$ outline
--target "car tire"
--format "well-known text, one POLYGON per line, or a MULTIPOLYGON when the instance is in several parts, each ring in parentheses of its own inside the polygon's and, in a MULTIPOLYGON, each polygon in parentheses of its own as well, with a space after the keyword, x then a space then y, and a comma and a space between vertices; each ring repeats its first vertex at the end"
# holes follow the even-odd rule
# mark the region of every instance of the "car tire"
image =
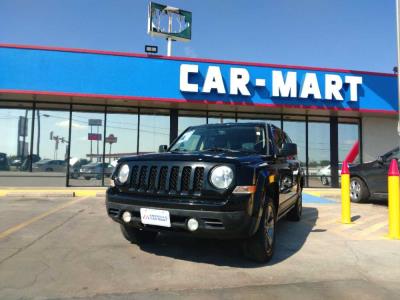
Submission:
POLYGON ((276 212, 273 201, 269 199, 264 210, 259 226, 257 231, 252 237, 245 241, 244 246, 244 255, 249 259, 261 263, 267 263, 272 257, 274 252, 275 240, 275 231, 276 223, 277 219, 276 212))
POLYGON ((364 182, 364 181, 357 177, 352 177, 350 180, 350 198, 352 202, 356 203, 360 203, 364 202, 368 199, 370 194, 368 188, 364 182))
POLYGON ((48 172, 53 172, 53 169, 51 168, 46 168, 45 171, 48 172))
POLYGON ((120 227, 122 233, 125 239, 129 241, 130 243, 139 245, 153 242, 156 238, 158 234, 158 232, 148 231, 139 229, 125 225, 121 224, 120 227))
POLYGON ((92 178, 88 177, 85 177, 84 176, 85 180, 90 180, 92 178))
POLYGON ((320 179, 322 184, 325 186, 328 186, 329 184, 329 180, 326 176, 322 176, 320 179))
POLYGON ((300 193, 293 208, 291 209, 287 215, 287 219, 290 221, 297 222, 301 220, 302 210, 302 194, 300 193))

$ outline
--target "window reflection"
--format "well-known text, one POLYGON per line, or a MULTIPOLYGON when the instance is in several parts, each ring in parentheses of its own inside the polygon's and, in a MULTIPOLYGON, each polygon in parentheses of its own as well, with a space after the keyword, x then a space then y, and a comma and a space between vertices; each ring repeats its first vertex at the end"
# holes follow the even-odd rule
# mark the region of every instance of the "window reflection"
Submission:
POLYGON ((306 123, 303 121, 284 121, 283 125, 283 129, 287 134, 289 136, 293 143, 297 144, 297 148, 298 154, 297 156, 300 161, 303 168, 305 168, 306 164, 306 142, 305 144, 306 136, 306 123))
POLYGON ((226 112, 209 112, 208 117, 208 124, 225 123, 234 123, 236 122, 235 115, 234 113, 226 112))
POLYGON ((105 157, 107 162, 113 163, 120 158, 126 156, 137 155, 137 145, 138 115, 134 113, 124 114, 108 112, 107 117, 106 138, 105 140, 106 144, 106 148, 105 157))
POLYGON ((35 123, 33 145, 33 150, 34 156, 40 159, 32 164, 32 172, 34 172, 43 179, 42 185, 43 184, 54 186, 65 186, 66 180, 65 180, 68 164, 69 130, 69 106, 60 105, 61 108, 64 108, 68 110, 45 110, 37 107, 35 111, 35 123))
POLYGON ((109 171, 108 166, 104 166, 102 163, 103 154, 104 128, 104 113, 98 113, 79 111, 73 111, 72 115, 71 130, 70 169, 70 178, 69 183, 73 186, 98 186, 102 185, 103 173, 103 166, 104 168, 104 174, 109 171))
POLYGON ((309 162, 308 166, 309 182, 309 186, 316 187, 331 186, 330 154, 330 124, 321 122, 309 122, 309 135, 308 140, 309 162))
MULTIPOLYGON (((339 158, 339 162, 343 162, 357 141, 359 141, 359 125, 357 124, 343 124, 339 123, 338 128, 338 142, 339 158)), ((353 163, 359 163, 360 161, 360 157, 358 154, 357 156, 353 163)))
MULTIPOLYGON (((151 114, 145 114, 148 112, 143 112, 145 113, 140 115, 140 128, 139 135, 140 133, 139 146, 139 154, 149 153, 158 151, 160 145, 169 145, 170 125, 170 119, 169 115, 151 114)), ((168 111, 165 112, 168 113, 168 111)))
MULTIPOLYGON (((1 132, 0 147, 0 175, 8 176, 12 174, 10 173, 5 174, 4 172, 12 172, 13 175, 22 175, 22 172, 29 171, 31 163, 31 158, 33 158, 33 162, 37 161, 41 158, 34 156, 30 156, 31 140, 32 109, 0 109, 0 128, 1 132)), ((4 182, 7 180, 3 179, 0 181, 4 182)))
POLYGON ((206 116, 181 116, 180 114, 178 121, 178 135, 180 135, 184 130, 190 126, 194 126, 206 124, 207 123, 207 119, 206 116))

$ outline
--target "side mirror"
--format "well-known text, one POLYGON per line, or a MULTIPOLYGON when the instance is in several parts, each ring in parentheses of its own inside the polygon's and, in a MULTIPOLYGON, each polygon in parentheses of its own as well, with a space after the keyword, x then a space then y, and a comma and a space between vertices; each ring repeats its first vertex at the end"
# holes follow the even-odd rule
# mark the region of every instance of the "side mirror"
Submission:
POLYGON ((383 164, 385 161, 383 157, 384 156, 378 156, 377 161, 379 164, 383 164))
POLYGON ((168 146, 166 145, 161 145, 160 144, 159 149, 160 154, 162 152, 166 152, 168 148, 168 146))
POLYGON ((292 156, 296 156, 297 154, 297 144, 293 143, 285 143, 284 145, 283 143, 282 149, 279 151, 278 156, 285 157, 292 156))

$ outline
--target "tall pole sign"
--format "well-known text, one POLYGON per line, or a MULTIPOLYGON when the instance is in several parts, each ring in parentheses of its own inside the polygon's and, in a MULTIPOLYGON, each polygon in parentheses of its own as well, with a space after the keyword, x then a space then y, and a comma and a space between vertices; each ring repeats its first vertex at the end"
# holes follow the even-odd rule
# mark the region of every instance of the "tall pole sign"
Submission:
POLYGON ((192 13, 181 9, 165 5, 150 2, 148 13, 148 25, 147 32, 152 36, 157 36, 166 38, 167 42, 167 56, 172 56, 172 41, 184 41, 186 42, 191 40, 192 17, 192 13))
POLYGON ((100 133, 99 132, 99 127, 103 126, 102 125, 102 119, 88 119, 88 124, 90 127, 90 132, 88 135, 88 139, 90 142, 90 158, 92 161, 93 151, 93 141, 97 141, 97 153, 96 158, 97 156, 97 161, 99 161, 99 143, 102 139, 102 137, 100 133), (96 133, 93 133, 93 127, 95 127, 97 128, 96 133))

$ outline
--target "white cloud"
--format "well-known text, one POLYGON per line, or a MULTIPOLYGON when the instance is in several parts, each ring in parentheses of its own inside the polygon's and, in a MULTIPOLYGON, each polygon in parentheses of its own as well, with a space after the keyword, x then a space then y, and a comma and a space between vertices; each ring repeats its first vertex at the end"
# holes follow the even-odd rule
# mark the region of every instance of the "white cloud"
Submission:
MULTIPOLYGON (((63 120, 65 121, 61 121, 57 123, 56 124, 57 127, 66 128, 70 127, 69 126, 69 121, 67 120, 63 120)), ((87 127, 87 126, 77 123, 73 121, 71 127, 77 129, 86 129, 87 127)))

